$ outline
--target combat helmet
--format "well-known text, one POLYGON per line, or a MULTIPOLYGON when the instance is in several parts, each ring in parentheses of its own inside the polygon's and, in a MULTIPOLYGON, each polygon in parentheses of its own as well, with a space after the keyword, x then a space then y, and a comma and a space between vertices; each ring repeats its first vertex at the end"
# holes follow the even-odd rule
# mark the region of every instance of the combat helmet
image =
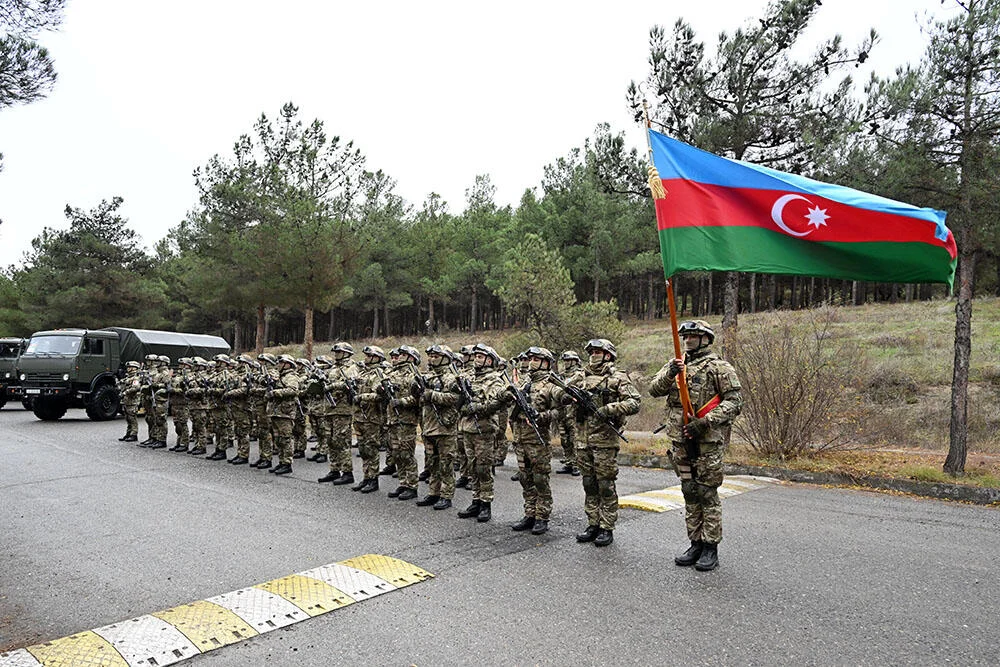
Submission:
POLYGON ((333 360, 329 357, 325 355, 319 355, 315 360, 315 365, 325 367, 329 367, 333 365, 333 360))
POLYGON ((153 354, 146 354, 143 360, 152 364, 155 364, 159 362, 159 355, 153 354))
POLYGON ((213 356, 212 360, 218 363, 223 363, 227 364, 233 363, 231 359, 227 354, 221 353, 213 356))
POLYGON ((264 353, 258 354, 258 360, 266 363, 273 366, 277 364, 278 360, 276 356, 270 353, 264 353))
POLYGON ((560 359, 563 361, 574 361, 580 363, 581 361, 580 356, 573 350, 567 350, 562 353, 560 359))
POLYGON ((362 351, 364 355, 377 357, 384 361, 387 359, 386 354, 382 348, 374 345, 365 346, 362 351))
POLYGON ((529 359, 533 357, 540 358, 547 361, 551 364, 555 362, 555 355, 548 349, 543 347, 533 346, 530 347, 522 354, 529 359))
POLYGON ((208 367, 208 361, 200 356, 195 356, 192 360, 193 364, 202 367, 208 367))
POLYGON ((331 351, 335 353, 341 352, 353 355, 355 352, 354 348, 348 343, 344 342, 337 342, 331 347, 331 351))
POLYGON ((460 355, 470 356, 474 354, 475 345, 462 345, 459 351, 460 355))
POLYGON ((398 349, 400 353, 410 356, 414 363, 418 365, 421 363, 422 359, 421 353, 417 349, 412 346, 408 345, 401 345, 398 349))
POLYGON ((690 335, 704 335, 708 337, 709 345, 713 344, 715 339, 714 329, 704 320, 690 320, 681 323, 678 329, 679 336, 690 335))
POLYGON ((593 349, 601 350, 610 355, 613 361, 617 359, 617 350, 613 343, 606 339, 600 338, 598 339, 592 339, 587 342, 585 349, 588 353, 593 349))
POLYGON ((498 368, 502 362, 502 359, 495 349, 490 346, 481 343, 477 343, 473 348, 472 354, 483 354, 493 360, 493 365, 498 368))
POLYGON ((141 368, 141 364, 137 361, 128 361, 125 365, 126 368, 132 368, 139 369, 141 368))
POLYGON ((312 363, 309 359, 305 358, 297 358, 295 361, 299 366, 307 369, 312 367, 312 363))
POLYGON ((276 358, 278 363, 284 362, 291 365, 293 368, 297 366, 297 360, 289 354, 282 354, 276 358))

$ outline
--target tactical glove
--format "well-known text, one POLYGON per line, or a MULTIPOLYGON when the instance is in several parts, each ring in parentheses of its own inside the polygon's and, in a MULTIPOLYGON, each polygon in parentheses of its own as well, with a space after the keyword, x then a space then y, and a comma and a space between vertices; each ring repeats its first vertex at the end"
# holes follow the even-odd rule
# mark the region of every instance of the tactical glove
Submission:
POLYGON ((461 408, 461 413, 466 416, 473 415, 479 413, 482 409, 482 405, 478 402, 473 401, 473 402, 468 403, 461 408))
POLYGON ((696 418, 689 422, 683 427, 685 436, 691 439, 698 439, 711 427, 706 417, 701 418, 696 418))

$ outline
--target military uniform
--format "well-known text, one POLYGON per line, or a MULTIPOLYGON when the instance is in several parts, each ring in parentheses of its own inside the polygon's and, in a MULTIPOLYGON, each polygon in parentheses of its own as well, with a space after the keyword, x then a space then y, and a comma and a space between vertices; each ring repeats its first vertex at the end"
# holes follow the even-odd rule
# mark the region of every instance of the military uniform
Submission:
POLYGON ((229 401, 233 423, 233 432, 236 443, 237 455, 229 462, 235 465, 248 464, 250 453, 251 412, 253 408, 250 395, 253 387, 251 372, 252 359, 242 354, 236 369, 231 373, 233 384, 223 397, 229 401))
MULTIPOLYGON (((430 367, 424 378, 426 387, 421 396, 421 431, 425 452, 425 468, 428 472, 429 494, 416 504, 432 507, 440 511, 451 506, 455 491, 455 475, 453 466, 457 445, 457 430, 459 419, 458 406, 462 400, 457 380, 448 363, 430 367)), ((446 357, 451 357, 451 351, 443 346, 432 346, 426 350, 428 354, 439 354, 446 357)))
MULTIPOLYGON (((351 449, 353 434, 354 413, 357 408, 352 404, 353 388, 358 378, 358 369, 348 356, 340 359, 334 359, 333 367, 327 372, 330 392, 337 404, 330 412, 330 431, 328 441, 329 480, 321 479, 340 485, 354 483, 351 449)), ((341 343, 344 353, 353 354, 353 348, 341 343)), ((341 352, 336 345, 332 351, 341 352)))
POLYGON ((173 375, 170 382, 170 399, 171 413, 176 439, 175 444, 170 451, 179 452, 186 452, 190 444, 190 435, 189 422, 190 418, 189 401, 185 393, 191 381, 190 360, 185 358, 179 361, 179 368, 173 375))
POLYGON ((296 370, 296 361, 287 355, 282 355, 279 359, 284 366, 280 371, 273 388, 267 392, 268 404, 268 416, 271 422, 278 451, 279 465, 270 471, 278 474, 286 474, 291 472, 291 464, 293 456, 293 424, 299 412, 298 398, 301 387, 300 377, 296 370))
MULTIPOLYGON (((580 473, 576 465, 575 442, 576 427, 575 410, 574 405, 566 405, 561 409, 557 422, 562 452, 562 460, 563 466, 556 474, 571 474, 578 477, 580 473)), ((564 377, 570 377, 580 369, 580 359, 576 353, 570 350, 561 355, 562 367, 561 372, 564 377)))
POLYGON ((151 377, 150 389, 152 393, 151 407, 153 415, 153 441, 146 446, 152 449, 165 448, 168 435, 167 424, 167 418, 169 399, 169 391, 172 380, 172 374, 169 368, 169 359, 162 355, 158 360, 158 365, 151 377))
POLYGON ((209 376, 210 388, 208 392, 212 398, 211 409, 211 415, 214 427, 215 447, 213 453, 206 458, 210 460, 224 460, 227 456, 226 451, 231 446, 233 438, 233 428, 232 399, 226 397, 227 392, 235 387, 235 379, 229 368, 229 360, 228 355, 217 355, 214 359, 217 364, 215 372, 209 376))
POLYGON ((128 362, 136 365, 127 367, 125 376, 117 380, 117 387, 126 421, 126 434, 120 440, 126 442, 138 442, 138 425, 137 414, 140 404, 140 396, 142 385, 138 370, 138 364, 134 362, 128 362))
POLYGON ((208 393, 208 362, 197 357, 195 361, 197 368, 185 392, 192 424, 191 440, 194 446, 189 450, 189 454, 200 455, 205 453, 209 437, 208 420, 208 414, 211 406, 210 397, 208 393))
POLYGON ((362 481, 351 489, 368 493, 378 489, 378 479, 380 467, 379 455, 382 431, 385 423, 385 403, 378 389, 381 383, 385 354, 381 349, 374 346, 365 347, 366 362, 358 377, 358 410, 355 415, 355 424, 357 432, 359 452, 362 459, 362 481), (376 357, 382 360, 369 361, 376 357))
POLYGON ((276 385, 280 375, 275 368, 276 358, 268 353, 263 353, 257 357, 260 365, 253 374, 253 378, 251 386, 251 403, 256 413, 259 455, 258 459, 251 463, 252 467, 260 469, 270 468, 272 464, 272 458, 274 454, 274 436, 272 422, 268 412, 269 402, 266 395, 270 388, 276 385))
MULTIPOLYGON (((677 381, 678 369, 670 362, 655 375, 649 390, 652 397, 666 396, 667 426, 672 445, 670 454, 674 468, 680 478, 685 503, 687 532, 694 549, 708 544, 714 549, 722 538, 722 509, 717 490, 723 481, 723 457, 730 435, 731 424, 742 408, 741 384, 734 368, 709 348, 715 337, 711 332, 711 343, 696 350, 685 353, 684 361, 688 390, 693 408, 697 413, 689 425, 695 437, 685 438, 683 413, 677 381)), ((690 331, 712 331, 703 321, 684 322, 679 330, 683 336, 690 331)))
MULTIPOLYGON (((297 459, 304 458, 308 443, 307 414, 301 399, 301 389, 293 424, 293 458, 297 459)), ((298 365, 296 369, 299 377, 300 388, 304 388, 308 381, 311 371, 308 365, 308 360, 299 358, 297 361, 298 365)))

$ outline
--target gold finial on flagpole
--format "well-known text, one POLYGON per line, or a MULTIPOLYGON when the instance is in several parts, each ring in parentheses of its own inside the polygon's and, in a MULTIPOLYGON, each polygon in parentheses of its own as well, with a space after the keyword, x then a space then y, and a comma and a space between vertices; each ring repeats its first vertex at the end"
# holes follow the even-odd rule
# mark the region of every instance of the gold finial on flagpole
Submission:
POLYGON ((645 124, 647 130, 646 135, 647 142, 648 164, 647 170, 649 187, 654 200, 661 199, 665 199, 667 192, 664 187, 653 162, 653 153, 649 131, 651 128, 651 123, 648 112, 648 103, 644 98, 642 102, 643 110, 643 116, 645 124))

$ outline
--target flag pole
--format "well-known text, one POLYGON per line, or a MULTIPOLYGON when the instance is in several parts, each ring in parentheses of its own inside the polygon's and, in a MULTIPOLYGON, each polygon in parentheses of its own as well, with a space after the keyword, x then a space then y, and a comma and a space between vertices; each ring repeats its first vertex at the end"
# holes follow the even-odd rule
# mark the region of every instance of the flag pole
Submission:
MULTIPOLYGON (((666 278, 665 283, 668 308, 670 319, 675 358, 683 359, 679 333, 673 286, 670 278, 666 278)), ((682 419, 685 424, 695 415, 691 404, 686 377, 686 371, 682 370, 676 378, 682 406, 682 419)), ((650 136, 651 124, 648 112, 648 103, 644 98, 643 103, 643 113, 646 129, 647 148, 649 165, 655 169, 650 136)), ((653 200, 665 198, 666 192, 661 182, 658 189, 650 183, 653 200)))

